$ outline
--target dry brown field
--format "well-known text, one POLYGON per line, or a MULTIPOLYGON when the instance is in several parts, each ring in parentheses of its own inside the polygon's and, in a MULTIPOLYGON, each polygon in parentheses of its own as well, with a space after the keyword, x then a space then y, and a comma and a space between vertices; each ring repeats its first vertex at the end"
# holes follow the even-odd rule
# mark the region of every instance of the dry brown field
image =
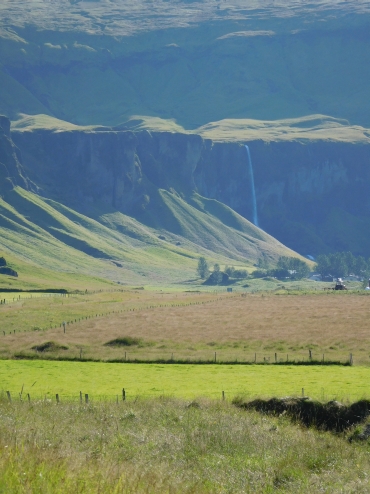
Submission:
POLYGON ((120 304, 126 311, 95 317, 69 325, 65 335, 62 328, 5 335, 0 341, 0 350, 3 357, 19 352, 30 352, 32 346, 48 341, 53 341, 68 346, 68 350, 59 350, 58 355, 78 356, 82 350, 82 357, 108 359, 123 358, 125 354, 127 359, 140 358, 144 359, 167 358, 213 359, 215 351, 219 360, 253 360, 257 353, 257 361, 266 360, 274 361, 276 352, 278 360, 307 359, 309 348, 313 353, 313 358, 338 359, 345 360, 352 352, 355 364, 370 365, 370 298, 365 295, 350 293, 341 293, 289 295, 277 294, 220 295, 204 294, 200 295, 179 293, 173 294, 156 293, 152 294, 135 294, 136 299, 135 311, 132 299, 120 304), (123 336, 132 336, 142 339, 142 343, 136 346, 115 348, 104 346, 107 341, 123 336))

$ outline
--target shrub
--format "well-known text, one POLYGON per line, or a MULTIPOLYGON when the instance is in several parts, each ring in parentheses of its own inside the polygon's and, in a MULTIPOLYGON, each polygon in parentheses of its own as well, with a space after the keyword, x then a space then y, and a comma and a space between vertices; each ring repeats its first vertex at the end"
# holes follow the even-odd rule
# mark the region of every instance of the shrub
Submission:
POLYGON ((47 341, 49 342, 41 343, 43 344, 33 346, 32 349, 33 350, 40 352, 49 352, 61 350, 68 350, 68 346, 63 345, 55 342, 53 341, 47 341))
POLYGON ((105 346, 136 346, 142 343, 142 341, 140 338, 128 336, 122 336, 124 337, 119 337, 106 343, 105 342, 105 346))

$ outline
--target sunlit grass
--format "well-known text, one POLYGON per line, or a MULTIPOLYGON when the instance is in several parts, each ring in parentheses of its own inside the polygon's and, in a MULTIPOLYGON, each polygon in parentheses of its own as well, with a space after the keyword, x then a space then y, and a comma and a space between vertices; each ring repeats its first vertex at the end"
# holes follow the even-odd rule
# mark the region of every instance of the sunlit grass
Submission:
POLYGON ((16 400, 22 389, 24 394, 29 393, 35 399, 46 395, 53 398, 56 393, 65 398, 73 396, 77 399, 80 391, 89 394, 91 399, 107 396, 114 397, 121 394, 122 388, 126 389, 127 396, 131 399, 137 396, 145 397, 162 395, 193 399, 199 396, 215 398, 220 397, 223 390, 230 399, 238 394, 248 397, 301 396, 303 387, 305 395, 321 400, 334 399, 351 401, 370 396, 368 385, 370 369, 363 367, 316 366, 312 367, 300 366, 265 366, 163 364, 98 363, 88 362, 28 361, 0 360, 0 382, 3 391, 10 391, 16 400))
POLYGON ((195 403, 169 398, 136 400, 84 404, 44 400, 8 404, 4 397, 0 402, 0 491, 13 494, 22 492, 83 493, 101 492, 108 493, 213 493, 217 492, 248 493, 270 493, 274 492, 307 493, 317 492, 338 493, 345 486, 352 487, 349 492, 364 493, 369 492, 369 457, 366 446, 348 443, 344 437, 293 426, 286 418, 265 417, 256 413, 239 410, 228 402, 199 400, 195 403))

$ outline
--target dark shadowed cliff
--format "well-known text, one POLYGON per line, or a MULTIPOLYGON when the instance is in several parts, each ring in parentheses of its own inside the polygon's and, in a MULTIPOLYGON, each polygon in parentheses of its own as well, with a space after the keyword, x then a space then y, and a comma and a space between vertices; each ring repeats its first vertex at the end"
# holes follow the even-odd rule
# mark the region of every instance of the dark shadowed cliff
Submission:
POLYGON ((15 186, 18 185, 28 189, 30 185, 29 181, 24 177, 24 171, 20 162, 20 154, 13 142, 10 135, 10 122, 8 118, 0 115, 0 194, 10 190, 15 186))

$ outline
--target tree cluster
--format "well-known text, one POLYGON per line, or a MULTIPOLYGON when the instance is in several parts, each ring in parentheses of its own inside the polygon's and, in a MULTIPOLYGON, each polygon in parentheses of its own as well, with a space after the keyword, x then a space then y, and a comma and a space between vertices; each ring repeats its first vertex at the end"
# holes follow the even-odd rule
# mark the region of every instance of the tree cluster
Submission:
POLYGON ((342 277, 348 276, 350 274, 362 277, 367 277, 370 273, 370 259, 366 260, 363 256, 355 256, 350 252, 338 252, 333 254, 323 255, 319 255, 317 258, 316 270, 321 276, 342 277))
POLYGON ((260 278, 268 276, 273 277, 280 279, 287 279, 298 280, 307 277, 310 272, 310 269, 307 263, 297 258, 293 257, 281 256, 278 261, 276 269, 264 270, 261 269, 253 271, 252 276, 256 278, 260 278))
POLYGON ((224 270, 225 273, 231 278, 241 279, 245 279, 248 277, 248 273, 247 270, 243 269, 237 269, 233 267, 226 266, 224 270))

